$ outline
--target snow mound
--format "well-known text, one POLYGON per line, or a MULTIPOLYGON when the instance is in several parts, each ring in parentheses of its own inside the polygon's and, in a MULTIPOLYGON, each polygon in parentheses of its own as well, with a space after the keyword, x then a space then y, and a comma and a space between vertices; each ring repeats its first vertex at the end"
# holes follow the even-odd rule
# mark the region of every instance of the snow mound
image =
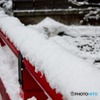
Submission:
POLYGON ((68 26, 60 23, 48 17, 46 18, 38 24, 36 25, 29 25, 29 27, 36 30, 41 33, 42 32, 43 34, 47 34, 50 38, 51 39, 57 42, 57 43, 68 51, 74 54, 75 55, 80 57, 83 58, 83 59, 91 64, 92 64, 97 67, 100 68, 100 45, 99 47, 100 43, 100 27, 98 26, 68 26))
POLYGON ((73 26, 75 25, 69 26, 65 25, 56 21, 51 18, 48 17, 46 18, 36 25, 28 25, 28 27, 29 27, 36 30, 40 33, 43 33, 49 36, 50 37, 52 37, 56 35, 61 32, 63 32, 67 35, 74 36, 74 37, 81 36, 96 36, 94 35, 99 36, 100 36, 100 27, 98 26, 73 26))
POLYGON ((64 30, 65 30, 66 27, 62 24, 48 17, 46 17, 46 18, 36 25, 28 25, 28 27, 30 27, 36 30, 40 33, 42 33, 48 35, 50 37, 54 36, 60 32, 64 30))

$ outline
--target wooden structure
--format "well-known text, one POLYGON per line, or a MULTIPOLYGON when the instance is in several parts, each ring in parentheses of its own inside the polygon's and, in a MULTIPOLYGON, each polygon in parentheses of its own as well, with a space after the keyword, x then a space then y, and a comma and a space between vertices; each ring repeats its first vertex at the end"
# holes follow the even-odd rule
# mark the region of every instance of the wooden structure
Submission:
MULTIPOLYGON (((76 5, 72 3, 67 0, 13 0, 13 10, 21 10, 36 9, 66 9, 70 6, 72 6, 74 8, 75 7, 76 8, 80 8, 95 7, 100 7, 100 5, 97 4, 100 3, 100 0, 88 0, 88 3, 91 3, 87 5, 88 4, 84 4, 80 6, 81 5, 76 5)), ((82 2, 86 0, 84 0, 77 0, 77 2, 82 2)))
MULTIPOLYGON (((92 8, 91 10, 93 11, 94 11, 98 8, 100 8, 100 0, 88 0, 88 4, 83 2, 86 0, 77 0, 77 2, 70 2, 67 0, 13 0, 13 12, 14 16, 19 18, 21 22, 25 24, 25 25, 32 24, 36 24, 38 23, 46 17, 50 17, 53 18, 53 19, 65 24, 69 25, 76 24, 80 24, 80 20, 83 20, 84 16, 90 12, 90 10, 90 9, 87 8, 92 8), (79 3, 82 2, 84 3, 79 3)), ((100 25, 100 20, 93 20, 91 23, 91 25, 100 25)), ((86 25, 85 23, 84 25, 86 25)))

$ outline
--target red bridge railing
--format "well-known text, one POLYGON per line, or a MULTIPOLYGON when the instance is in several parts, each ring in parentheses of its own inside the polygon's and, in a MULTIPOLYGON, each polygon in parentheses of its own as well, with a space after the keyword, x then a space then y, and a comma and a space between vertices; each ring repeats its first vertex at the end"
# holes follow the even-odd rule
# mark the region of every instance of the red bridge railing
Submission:
MULTIPOLYGON (((44 74, 43 77, 41 73, 41 72, 36 73, 35 70, 35 66, 33 66, 29 63, 30 62, 25 59, 27 58, 23 58, 22 61, 19 60, 20 63, 21 61, 20 65, 22 64, 23 66, 19 72, 20 76, 18 77, 21 77, 21 81, 19 78, 19 82, 21 86, 20 89, 20 91, 21 89, 20 94, 23 99, 24 100, 28 100, 26 99, 33 97, 31 96, 35 96, 37 99, 38 100, 45 100, 49 97, 48 96, 52 98, 54 100, 63 100, 62 97, 62 95, 58 93, 57 95, 56 90, 54 90, 50 87, 48 82, 47 82, 44 74), (42 78, 40 77, 42 76, 42 78)), ((17 57, 19 58, 17 59, 21 59, 18 57, 20 57, 19 52, 21 51, 18 51, 14 45, 6 35, 0 30, 0 38, 1 36, 0 42, 3 47, 4 43, 7 44, 12 51, 16 56, 17 57)), ((3 95, 8 95, 4 93, 3 95)), ((1 89, 0 92, 2 92, 1 89)), ((4 98, 3 100, 5 100, 4 98)), ((9 98, 8 100, 10 100, 9 98)), ((1 94, 2 96, 2 93, 1 94)))

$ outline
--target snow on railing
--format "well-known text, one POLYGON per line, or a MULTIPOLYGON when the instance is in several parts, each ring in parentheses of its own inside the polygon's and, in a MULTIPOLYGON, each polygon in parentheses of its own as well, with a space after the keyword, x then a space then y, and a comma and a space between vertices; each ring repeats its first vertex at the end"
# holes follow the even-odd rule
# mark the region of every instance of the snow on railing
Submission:
POLYGON ((50 39, 45 35, 41 33, 39 33, 35 30, 24 26, 17 18, 11 17, 8 16, 3 13, 0 13, 0 26, 1 30, 0 34, 2 38, 9 46, 14 52, 18 57, 19 51, 20 51, 22 55, 23 59, 23 63, 24 67, 22 67, 22 70, 31 74, 31 75, 38 84, 42 89, 49 96, 54 100, 67 100, 68 97, 68 100, 74 99, 72 100, 86 100, 86 99, 90 100, 95 99, 93 100, 98 100, 100 99, 100 95, 97 95, 98 94, 100 93, 100 80, 99 82, 100 76, 100 71, 96 68, 86 62, 82 59, 72 54, 55 42, 54 40, 50 39), (96 96, 74 96, 70 94, 73 93, 81 93, 89 93, 94 92, 96 93, 96 96))
MULTIPOLYGON (((37 98, 37 100, 46 100, 47 98, 46 94, 47 95, 49 96, 54 100, 62 100, 62 95, 58 93, 56 93, 56 91, 51 88, 48 83, 45 77, 45 75, 42 75, 41 72, 38 71, 37 74, 35 70, 36 70, 35 67, 30 64, 29 61, 26 60, 26 58, 24 58, 23 61, 22 60, 24 66, 22 74, 23 78, 23 85, 24 85, 21 90, 21 95, 24 100, 25 100, 33 96, 36 96, 37 98), (34 80, 36 81, 39 86, 38 87, 36 84, 34 81, 34 80), (25 74, 26 70, 29 74, 30 75, 25 74), (42 91, 43 91, 45 92, 43 93, 38 93, 42 91), (26 85, 30 85, 32 86, 32 88, 30 88, 31 87, 26 85), (34 85, 37 87, 33 87, 32 85, 34 85), (40 86, 42 90, 39 89, 39 87, 40 86), (34 90, 34 92, 37 92, 35 93, 37 94, 33 93, 34 90), (32 82, 31 84, 28 82, 32 82), (32 76, 33 78, 30 77, 32 76), (32 90, 33 88, 33 91, 32 91, 32 90), (26 92, 27 90, 28 92, 26 92), (29 92, 30 90, 31 92, 29 92), (28 78, 30 79, 27 79, 28 78)), ((10 40, 10 38, 8 38, 0 29, 0 36, 2 40, 6 43, 16 56, 17 58, 19 54, 19 50, 17 50, 17 49, 14 44, 14 42, 13 44, 10 40)))
MULTIPOLYGON (((62 95, 58 93, 57 94, 55 90, 52 90, 52 89, 49 85, 46 80, 45 75, 42 76, 41 72, 36 73, 35 71, 35 67, 30 64, 29 61, 26 60, 26 58, 23 59, 23 64, 26 70, 25 71, 27 70, 33 78, 33 80, 35 80, 39 86, 43 89, 44 93, 45 91, 47 95, 48 93, 48 97, 49 96, 54 100, 63 100, 62 97, 62 95)), ((14 45, 6 35, 0 30, 0 36, 10 48, 17 57, 18 57, 19 53, 19 49, 18 51, 14 45)), ((25 100, 29 98, 30 96, 29 92, 27 93, 29 94, 24 94, 24 96, 29 95, 29 96, 25 97, 22 96, 24 99, 25 100)), ((39 94, 38 97, 39 98, 42 99, 43 96, 42 94, 42 97, 39 97, 40 94, 38 93, 39 94)), ((44 98, 46 99, 47 98, 46 95, 43 99, 44 100, 44 98)), ((29 80, 28 80, 24 81, 27 82, 28 81, 29 83, 29 80)), ((23 87, 23 92, 25 92, 24 89, 23 87)), ((26 85, 24 82, 23 85, 25 84, 26 85)), ((23 95, 23 93, 20 94, 23 95)), ((26 76, 24 79, 25 80, 26 76)), ((34 97, 34 92, 33 95, 34 97)), ((24 73, 23 75, 25 75, 24 73)), ((29 85, 28 83, 27 85, 29 85)), ((40 99, 36 99, 38 100, 40 99)))

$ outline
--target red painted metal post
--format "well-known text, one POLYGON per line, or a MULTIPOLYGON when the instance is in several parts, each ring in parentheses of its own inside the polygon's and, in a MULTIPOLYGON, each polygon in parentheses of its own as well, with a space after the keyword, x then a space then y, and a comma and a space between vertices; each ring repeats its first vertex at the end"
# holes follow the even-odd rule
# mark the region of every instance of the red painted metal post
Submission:
POLYGON ((5 46, 5 44, 1 38, 0 37, 0 42, 1 46, 5 46))
POLYGON ((47 94, 49 95, 53 100, 63 100, 62 95, 60 93, 56 93, 55 89, 54 90, 50 86, 45 77, 45 75, 42 76, 41 72, 39 72, 37 73, 35 72, 35 67, 30 64, 29 61, 27 61, 25 58, 23 59, 23 63, 28 72, 31 73, 31 76, 40 84, 41 87, 46 91, 47 94), (42 77, 41 77, 42 76, 42 77))
POLYGON ((0 36, 1 38, 9 47, 16 56, 17 57, 18 57, 19 51, 20 50, 17 50, 15 46, 5 34, 0 30, 0 36))
POLYGON ((32 77, 25 68, 24 70, 23 68, 23 89, 22 87, 20 91, 21 97, 24 99, 22 100, 26 100, 34 96, 37 100, 47 100, 47 98, 48 98, 40 87, 32 77))

